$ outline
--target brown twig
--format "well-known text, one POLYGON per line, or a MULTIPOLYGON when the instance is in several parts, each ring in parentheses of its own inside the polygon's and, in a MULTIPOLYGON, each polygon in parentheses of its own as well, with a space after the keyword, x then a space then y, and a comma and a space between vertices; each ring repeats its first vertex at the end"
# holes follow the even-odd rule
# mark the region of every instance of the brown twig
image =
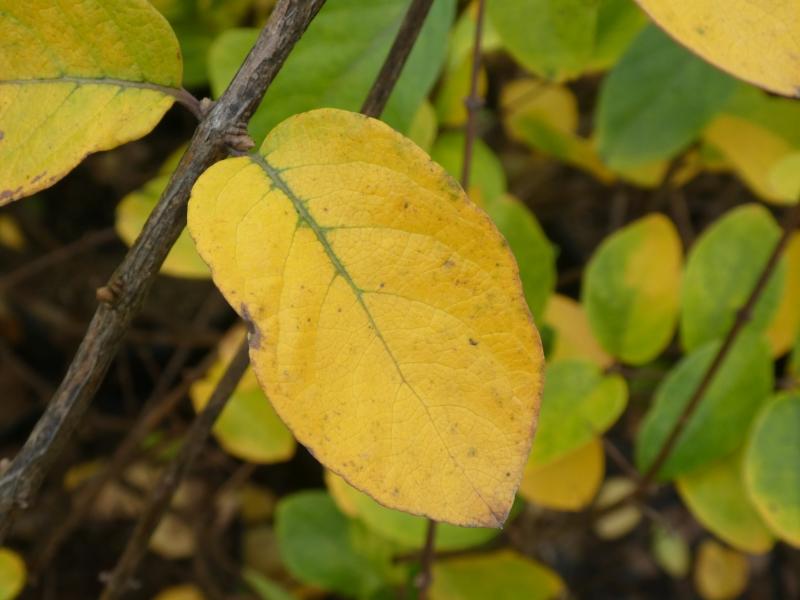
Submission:
POLYGON ((463 189, 467 192, 470 182, 474 143, 477 133, 477 112, 483 106, 483 101, 478 92, 478 85, 481 62, 482 46, 482 38, 485 8, 485 0, 478 0, 477 12, 473 47, 472 64, 470 79, 470 89, 469 94, 465 100, 465 105, 467 112, 467 119, 465 129, 465 142, 461 176, 460 180, 463 189))
POLYGON ((800 202, 790 209, 784 220, 781 234, 742 308, 738 311, 734 323, 723 340, 716 354, 704 375, 654 459, 630 494, 613 503, 595 511, 597 515, 606 514, 632 501, 640 499, 649 489, 659 472, 670 456, 678 440, 703 398, 739 335, 751 318, 754 308, 770 280, 791 237, 800 224, 800 202))
POLYGON ((27 263, 23 266, 0 277, 0 292, 11 287, 51 266, 58 264, 82 253, 109 242, 115 239, 116 235, 113 227, 102 230, 91 232, 77 240, 57 248, 27 263))
POLYGON ((412 50, 434 0, 412 0, 389 53, 362 106, 360 112, 365 115, 377 118, 381 115, 393 89, 412 50))
POLYGON ((244 339, 211 396, 207 405, 194 421, 178 454, 167 467, 152 492, 122 555, 114 569, 107 577, 106 586, 100 600, 112 600, 120 597, 129 589, 131 577, 147 550, 149 540, 167 508, 179 484, 189 469, 205 443, 215 422, 224 408, 249 364, 249 343, 244 339))
POLYGON ((114 292, 108 302, 101 303, 66 374, 48 407, 23 447, 0 479, 0 542, 11 525, 14 511, 28 505, 50 467, 77 426, 101 383, 134 316, 138 314, 160 267, 185 225, 187 201, 194 183, 209 166, 224 157, 230 131, 247 123, 293 47, 326 0, 282 0, 278 4, 242 66, 223 95, 206 113, 159 201, 134 244, 112 276, 107 288, 114 292))
POLYGON ((425 543, 421 555, 421 568, 416 580, 416 584, 418 591, 418 600, 427 600, 428 595, 428 591, 433 580, 432 569, 435 557, 435 542, 437 522, 428 518, 425 543))
MULTIPOLYGON (((89 480, 77 495, 72 508, 64 520, 59 523, 37 554, 36 570, 41 571, 48 565, 63 543, 83 520, 94 505, 96 499, 108 483, 120 475, 136 455, 147 435, 157 427, 166 417, 172 413, 186 395, 193 383, 207 372, 217 356, 216 348, 203 358, 177 386, 170 391, 169 387, 185 363, 191 350, 191 345, 187 344, 177 348, 173 354, 141 411, 141 416, 116 449, 111 459, 102 471, 89 480)), ((194 320, 195 325, 204 325, 216 309, 219 298, 218 294, 213 294, 200 308, 194 320)))

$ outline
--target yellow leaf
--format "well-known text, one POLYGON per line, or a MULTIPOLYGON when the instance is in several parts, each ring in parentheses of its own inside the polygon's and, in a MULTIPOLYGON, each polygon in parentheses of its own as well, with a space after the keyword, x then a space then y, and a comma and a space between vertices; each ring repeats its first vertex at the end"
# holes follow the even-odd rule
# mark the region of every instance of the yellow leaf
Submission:
POLYGON ((771 323, 765 332, 774 357, 782 356, 792 349, 800 333, 800 281, 800 234, 794 233, 784 251, 786 266, 786 277, 780 302, 771 323))
POLYGON ((25 585, 27 577, 26 565, 20 556, 15 552, 7 548, 0 547, 0 600, 11 600, 19 595, 25 585))
MULTIPOLYGON (((248 368, 214 426, 213 432, 222 447, 232 455, 250 462, 268 464, 289 460, 295 452, 295 443, 294 439, 261 390, 252 369, 248 368)), ((219 347, 219 360, 214 364, 205 377, 194 384, 191 389, 192 403, 198 412, 204 408, 245 335, 244 327, 235 329, 225 336, 219 347)))
POLYGON ((9 215, 0 215, 0 245, 19 251, 24 250, 27 244, 23 233, 16 221, 9 215))
POLYGON ((204 597, 202 593, 196 586, 189 584, 184 584, 182 585, 172 586, 161 591, 153 600, 204 600, 204 597))
POLYGON ((553 361, 566 359, 581 358, 587 359, 603 368, 610 366, 613 362, 613 358, 603 350, 594 336, 585 312, 579 303, 568 297, 555 293, 548 302, 544 317, 545 323, 552 327, 555 332, 555 339, 549 360, 553 361))
MULTIPOLYGON (((465 101, 470 92, 472 68, 472 55, 467 55, 459 64, 445 72, 435 102, 436 111, 439 121, 446 126, 455 127, 463 125, 467 119, 467 112, 465 101)), ((488 78, 485 68, 480 68, 478 73, 477 88, 478 97, 484 97, 488 86, 488 78)))
POLYGON ((114 147, 147 134, 158 122, 179 93, 182 73, 181 57, 178 43, 167 21, 145 0, 84 0, 80 2, 53 2, 49 0, 0 0, 0 206, 51 185, 73 168, 89 153, 114 147))
POLYGON ((737 597, 743 592, 747 585, 749 569, 746 557, 738 552, 728 549, 715 541, 709 539, 702 542, 699 547, 694 575, 694 581, 697 591, 704 600, 729 600, 737 597))
POLYGON ((770 185, 782 198, 786 198, 788 203, 794 203, 800 200, 800 154, 795 148, 793 152, 783 157, 776 163, 771 168, 768 174, 768 180, 770 185))
POLYGON ((594 148, 593 142, 577 135, 578 115, 577 101, 574 95, 567 87, 532 79, 521 79, 510 83, 502 91, 501 100, 504 116, 504 126, 510 137, 530 145, 547 155, 582 169, 593 175, 602 182, 609 183, 615 179, 614 174, 602 164, 594 148))
POLYGON ((525 470, 519 492, 523 498, 540 506, 556 510, 577 511, 589 505, 602 483, 605 462, 602 441, 595 437, 591 442, 551 463, 541 466, 529 464, 525 470))
POLYGON ((738 116, 724 114, 717 117, 703 132, 704 139, 719 150, 737 173, 752 190, 757 195, 766 201, 779 204, 789 204, 794 202, 795 198, 782 192, 780 180, 777 187, 770 176, 774 167, 785 157, 793 152, 793 146, 778 134, 757 123, 738 116))
POLYGON ((419 148, 381 122, 342 110, 322 109, 290 117, 270 133, 257 155, 228 159, 210 168, 195 185, 189 207, 189 228, 202 257, 211 265, 214 280, 232 306, 250 323, 251 358, 259 380, 282 419, 323 464, 386 506, 460 525, 499 526, 506 518, 529 451, 541 388, 542 348, 526 305, 513 256, 485 213, 473 205, 455 182, 419 148))
POLYGON ((738 0, 637 0, 638 4, 647 12, 654 21, 679 42, 711 63, 739 78, 779 94, 790 96, 800 96, 800 40, 796 35, 800 28, 800 7, 795 0, 772 0, 766 1, 738 0))

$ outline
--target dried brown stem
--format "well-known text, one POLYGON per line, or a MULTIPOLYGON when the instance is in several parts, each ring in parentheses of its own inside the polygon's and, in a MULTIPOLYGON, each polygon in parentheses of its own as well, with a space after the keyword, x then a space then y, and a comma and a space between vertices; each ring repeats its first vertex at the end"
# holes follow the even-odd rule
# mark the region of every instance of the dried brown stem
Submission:
POLYGON ((412 50, 434 0, 412 0, 389 53, 361 108, 361 113, 368 116, 378 118, 383 111, 393 89, 412 50))
POLYGON ((477 7, 476 25, 473 45, 472 66, 470 80, 470 91, 468 97, 464 100, 467 111, 467 118, 465 130, 465 142, 461 176, 460 180, 464 191, 468 190, 470 182, 474 143, 477 133, 477 114, 483 103, 478 91, 478 85, 481 62, 482 48, 482 38, 485 8, 485 0, 479 0, 477 7))
POLYGON ((107 578, 105 588, 100 600, 112 600, 120 597, 129 589, 133 573, 146 552, 150 538, 168 507, 178 486, 204 445, 215 422, 224 408, 249 364, 249 346, 247 340, 243 340, 235 355, 212 394, 207 405, 194 421, 178 454, 167 467, 149 497, 146 506, 126 547, 115 568, 107 578))
POLYGON ((293 47, 326 0, 282 0, 278 4, 242 66, 221 98, 206 113, 159 201, 134 244, 106 287, 113 292, 108 301, 100 304, 69 368, 47 409, 23 447, 0 479, 0 542, 9 529, 14 511, 29 504, 50 467, 74 431, 104 378, 130 324, 139 311, 160 267, 185 225, 187 201, 194 183, 207 168, 225 156, 226 148, 225 140, 231 130, 248 122, 293 47))

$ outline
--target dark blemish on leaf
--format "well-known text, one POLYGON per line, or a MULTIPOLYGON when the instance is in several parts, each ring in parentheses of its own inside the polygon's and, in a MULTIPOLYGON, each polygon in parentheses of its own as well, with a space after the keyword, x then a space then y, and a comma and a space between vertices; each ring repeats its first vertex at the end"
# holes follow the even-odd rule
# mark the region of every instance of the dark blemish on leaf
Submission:
POLYGON ((380 282, 379 284, 379 288, 384 288, 385 284, 384 282, 380 282))
POLYGON ((510 472, 506 472, 505 475, 506 478, 510 477, 510 472))
POLYGON ((243 302, 240 306, 240 311, 248 332, 248 342, 251 349, 260 349, 261 345, 262 335, 260 330, 255 323, 246 305, 243 302))
POLYGON ((47 171, 46 171, 37 175, 31 179, 30 183, 33 184, 40 180, 43 177, 47 174, 47 171))
POLYGON ((469 344, 473 346, 477 346, 479 343, 478 341, 472 338, 469 338, 469 344))
POLYGON ((342 312, 342 308, 340 307, 337 308, 337 313, 341 313, 342 312))
POLYGON ((393 495, 396 496, 399 494, 399 488, 395 487, 392 492, 393 495))
POLYGON ((467 456, 470 457, 474 457, 477 455, 477 451, 476 448, 472 447, 468 449, 467 456))
POLYGON ((695 26, 695 32, 701 36, 703 36, 706 34, 706 30, 705 27, 701 26, 697 26, 696 28, 695 26))
POLYGON ((0 132, 0 140, 4 139, 4 133, 1 129, 0 132))
POLYGON ((455 263, 452 259, 448 259, 441 265, 444 267, 448 269, 453 267, 454 265, 455 267, 455 263))
POLYGON ((11 189, 4 190, 0 192, 0 201, 7 199, 12 197, 18 193, 22 190, 22 187, 19 187, 15 190, 9 190, 11 189))
POLYGON ((403 208, 406 209, 409 207, 409 202, 407 201, 405 201, 403 205, 403 208))

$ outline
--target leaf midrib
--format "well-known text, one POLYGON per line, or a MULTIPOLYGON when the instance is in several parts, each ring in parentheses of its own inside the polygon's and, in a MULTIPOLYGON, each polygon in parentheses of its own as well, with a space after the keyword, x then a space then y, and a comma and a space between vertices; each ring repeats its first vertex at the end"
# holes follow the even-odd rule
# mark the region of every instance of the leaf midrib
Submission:
POLYGON ((68 76, 58 76, 60 77, 48 78, 12 79, 0 80, 0 86, 7 85, 36 85, 66 83, 73 83, 79 86, 88 85, 105 85, 124 88, 143 89, 154 91, 178 98, 182 92, 181 88, 168 86, 149 82, 128 80, 105 77, 94 78, 90 77, 68 76))
POLYGON ((310 213, 302 201, 282 178, 280 169, 273 167, 264 156, 259 153, 249 154, 250 159, 260 167, 271 181, 292 203, 299 216, 312 230, 337 272, 349 285, 368 319, 372 329, 384 347, 402 381, 419 401, 426 413, 441 443, 454 465, 461 471, 475 494, 485 505, 494 518, 501 524, 503 515, 499 515, 484 497, 472 481, 464 467, 454 456, 437 427, 428 405, 406 378, 397 359, 383 336, 368 307, 363 299, 363 291, 355 282, 334 251, 324 230, 310 213))

